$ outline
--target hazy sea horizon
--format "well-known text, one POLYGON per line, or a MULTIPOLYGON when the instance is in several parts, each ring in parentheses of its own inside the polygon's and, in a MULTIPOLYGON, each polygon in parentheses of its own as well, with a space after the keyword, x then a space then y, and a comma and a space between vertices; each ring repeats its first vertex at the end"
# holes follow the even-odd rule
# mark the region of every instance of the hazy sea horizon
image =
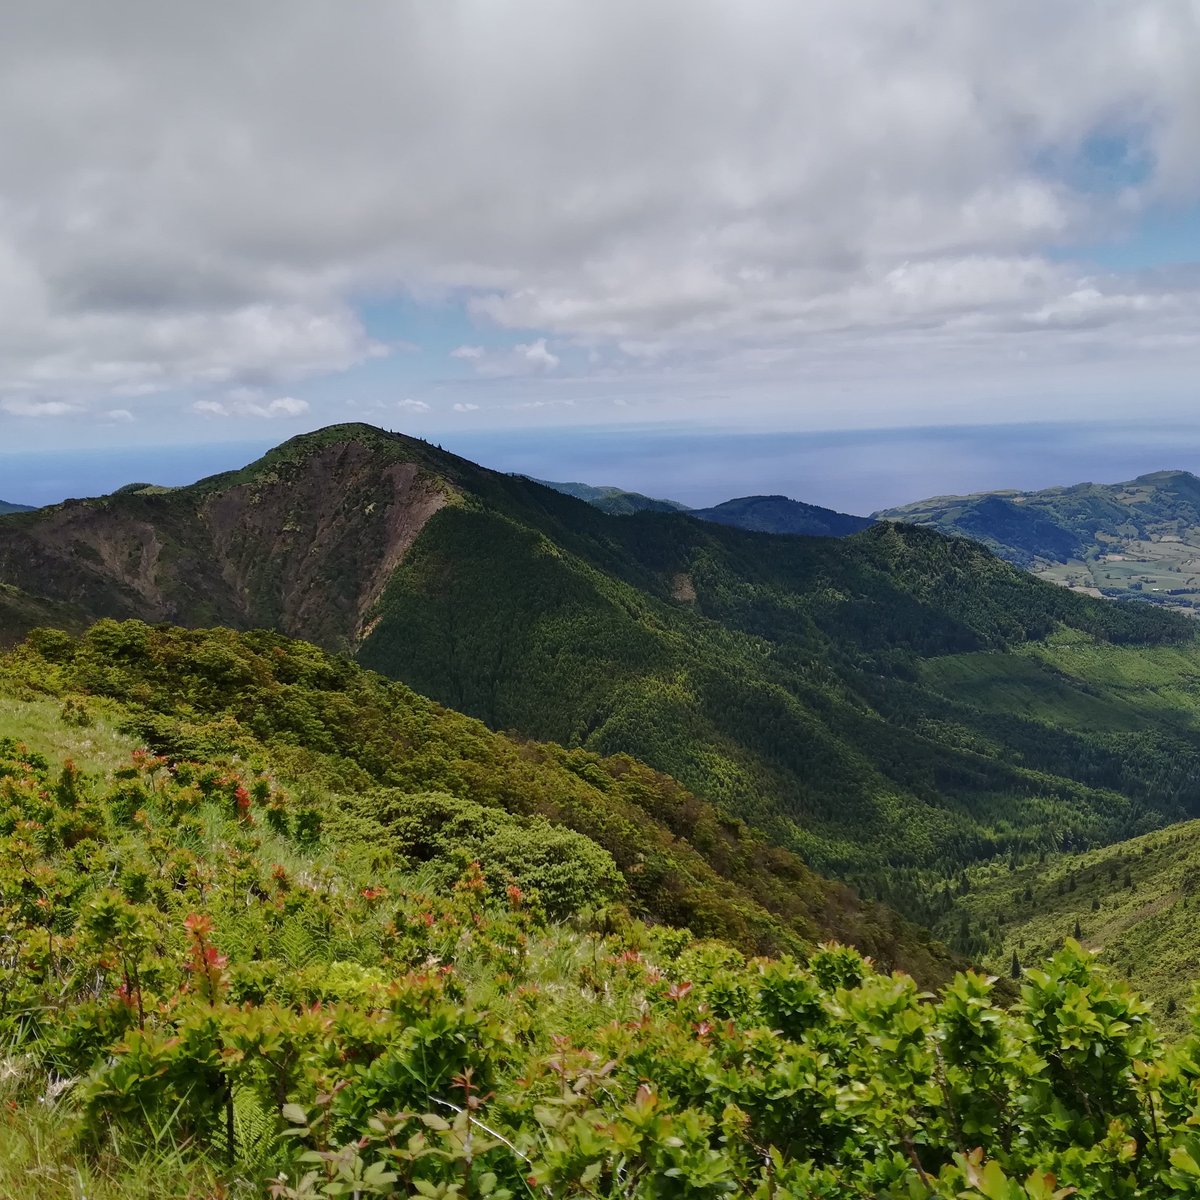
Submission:
MULTIPOLYGON (((1122 422, 1050 422, 981 426, 941 426, 810 432, 756 432, 658 427, 498 431, 428 438, 447 449, 489 467, 544 479, 616 486, 701 507, 748 494, 780 494, 860 515, 936 495, 1014 488, 1026 490, 1082 482, 1115 482, 1167 467, 1200 472, 1200 426, 1122 422)), ((35 505, 104 494, 134 480, 174 486, 245 465, 274 444, 274 439, 192 446, 98 448, 0 453, 0 500, 35 505)))

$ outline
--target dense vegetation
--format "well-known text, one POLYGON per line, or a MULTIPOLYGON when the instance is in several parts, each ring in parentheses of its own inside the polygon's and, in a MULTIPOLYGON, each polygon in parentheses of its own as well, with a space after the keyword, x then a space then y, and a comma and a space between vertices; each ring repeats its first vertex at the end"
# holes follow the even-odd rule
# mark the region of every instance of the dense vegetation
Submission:
POLYGON ((23 648, 0 661, 0 694, 103 697, 141 744, 174 759, 235 758, 268 762, 276 772, 338 796, 337 803, 408 828, 420 819, 422 846, 467 849, 524 841, 530 854, 553 855, 562 835, 549 838, 547 824, 585 836, 601 862, 614 861, 623 881, 615 897, 642 916, 685 926, 753 952, 798 952, 831 935, 855 944, 889 965, 902 965, 928 983, 948 977, 947 957, 922 933, 879 906, 860 902, 849 889, 814 876, 795 856, 771 846, 667 777, 631 760, 507 738, 344 660, 274 634, 183 630, 101 621, 77 641, 51 630, 37 632, 23 648), (411 811, 411 795, 422 796, 417 814, 411 811))
POLYGON ((1082 484, 1030 492, 1014 491, 934 498, 882 512, 876 516, 922 525, 982 542, 999 555, 1056 583, 1110 598, 1143 600, 1170 607, 1193 608, 1200 604, 1200 479, 1184 471, 1160 471, 1115 485, 1082 484))
POLYGON ((980 961, 1006 977, 1053 952, 1067 938, 1075 938, 1155 1003, 1160 1025, 1176 1036, 1187 1027, 1186 1010, 1196 982, 1196 965, 1200 958, 1200 922, 1197 911, 1200 888, 1200 822, 1185 822, 1142 837, 1090 851, 995 864, 969 872, 966 891, 955 898, 954 913, 943 924, 952 939, 964 924, 970 929, 980 961))
MULTIPOLYGON (((343 666, 281 639, 103 625, 80 644, 48 633, 5 662, 0 717, 0 851, 9 867, 0 881, 1 1194, 37 1200, 229 1196, 628 1197, 939 1197, 963 1200, 1054 1200, 1066 1196, 1143 1198, 1200 1195, 1200 1034, 1165 1050, 1140 1001, 1069 943, 1043 970, 1027 970, 1018 1002, 1005 1008, 984 976, 960 974, 936 1000, 840 947, 759 960, 680 928, 646 925, 622 913, 615 861, 579 835, 520 836, 531 816, 393 787, 337 795, 364 768, 338 753, 339 720, 356 692, 326 677, 343 666), (117 727, 133 724, 175 747, 165 756, 138 749, 117 727), (245 671, 275 659, 274 689, 245 671), (302 703, 305 688, 332 683, 316 709, 302 703), (169 717, 161 681, 181 670, 169 717), (217 696, 247 691, 247 716, 217 696)), ((440 757, 415 737, 404 760, 440 757)), ((405 693, 357 673, 358 689, 405 693)), ((381 749, 367 722, 364 759, 381 749)))
POLYGON ((618 519, 527 480, 496 474, 412 440, 347 426, 291 441, 244 470, 171 491, 143 486, 0 521, 0 627, 11 640, 46 622, 0 666, 0 971, 0 1195, 51 1197, 424 1195, 435 1197, 934 1197, 999 1200, 1200 1195, 1200 1020, 1189 1026, 1195 826, 1162 827, 1200 811, 1200 661, 1191 624, 1151 606, 1109 605, 1038 582, 968 541, 886 522, 844 539, 771 536, 648 510, 618 519), (276 632, 194 629, 93 618, 136 615, 304 632, 393 678, 276 632), (1004 979, 973 976, 893 909, 906 910, 1004 979), (1078 943, 1161 998, 1167 1049, 1139 1001, 1078 943), (874 904, 816 874, 794 851, 892 904, 874 904))
POLYGON ((622 750, 663 769, 805 854, 814 865, 875 887, 893 870, 916 866, 946 869, 994 855, 1053 821, 1083 837, 1113 840, 1186 813, 1196 800, 1189 782, 1200 741, 1185 734, 1169 788, 1150 792, 1139 763, 1156 746, 1153 731, 1138 740, 1100 739, 1102 753, 1093 756, 1040 722, 996 718, 923 681, 920 664, 953 651, 993 649, 1003 654, 1065 626, 1107 642, 1190 642, 1194 630, 1167 614, 1102 605, 1034 581, 975 547, 916 529, 885 526, 839 541, 750 535, 653 513, 588 525, 574 510, 552 515, 464 503, 435 514, 381 598, 379 623, 359 651, 361 660, 495 726, 608 752, 622 750))
POLYGON ((1200 735, 1151 712, 1136 731, 1059 737, 1052 719, 988 712, 926 672, 947 654, 990 653, 1002 676, 1017 651, 1065 629, 1110 644, 1158 647, 1191 643, 1195 627, 1168 612, 1100 603, 1038 582, 968 542, 889 522, 842 539, 771 536, 651 511, 617 519, 526 479, 491 472, 418 441, 360 426, 340 426, 292 440, 243 470, 167 492, 145 489, 9 517, 0 526, 0 575, 16 590, 0 607, 10 638, 37 622, 79 628, 89 616, 137 617, 198 625, 270 626, 357 654, 360 661, 498 729, 647 762, 801 854, 818 870, 840 875, 924 918, 927 891, 913 885, 1047 836, 1081 845, 1129 836, 1197 812, 1195 778, 1200 735))
MULTIPOLYGON (((1003 860, 971 871, 942 889, 923 916, 961 951, 1008 973, 1015 952, 1019 961, 1034 960, 1073 933, 1166 1010, 1168 1027, 1181 1024, 1200 942, 1194 908, 1195 875, 1200 869, 1196 822, 1186 822, 1115 845, 1089 849, 1050 826, 1041 841, 1013 848, 1003 860)), ((1189 775, 1176 769, 1180 743, 1166 736, 1154 754, 1146 730, 1175 728, 1185 736, 1200 728, 1200 659, 1191 646, 1143 648, 1117 647, 1062 633, 1015 656, 969 655, 943 658, 925 665, 925 673, 942 686, 995 715, 1016 713, 1057 727, 1064 741, 1078 741, 1081 751, 1098 757, 1104 740, 1124 738, 1148 745, 1142 769, 1148 794, 1170 792, 1173 780, 1196 787, 1195 765, 1188 760, 1189 775)))

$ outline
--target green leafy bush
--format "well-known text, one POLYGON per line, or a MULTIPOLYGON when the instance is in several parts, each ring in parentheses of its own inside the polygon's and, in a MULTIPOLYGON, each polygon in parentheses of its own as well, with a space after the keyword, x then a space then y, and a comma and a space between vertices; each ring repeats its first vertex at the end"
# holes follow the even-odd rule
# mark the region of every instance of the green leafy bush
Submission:
POLYGON ((436 869, 434 877, 444 886, 460 876, 471 860, 478 861, 485 877, 500 889, 512 885, 539 903, 549 915, 558 919, 589 906, 602 907, 624 893, 624 882, 611 856, 590 839, 536 816, 521 820, 505 812, 438 793, 407 794, 392 790, 368 793, 360 805, 385 827, 398 853, 413 864, 430 864, 436 869))
POLYGON ((624 918, 588 919, 598 881, 615 884, 615 868, 577 835, 440 794, 361 797, 314 836, 296 837, 294 811, 315 803, 231 762, 174 763, 144 751, 107 775, 61 767, 10 739, 0 751, 0 993, 0 1036, 10 1063, 0 1087, 13 1130, 51 1127, 61 1153, 96 1163, 115 1154, 131 1166, 173 1155, 173 1170, 240 1195, 494 1197, 941 1197, 945 1200, 1060 1200, 1069 1195, 1152 1199, 1200 1194, 1200 1012, 1192 1036, 1169 1048, 1155 1032, 1146 1005, 1072 941, 1042 966, 1027 964, 1015 1003, 983 975, 961 973, 937 996, 922 991, 909 975, 881 972, 854 950, 827 944, 803 959, 752 958, 726 943, 624 918), (513 879, 533 880, 570 921, 557 922, 513 879), (67 836, 79 811, 91 813, 87 837, 67 836), (449 866, 465 849, 482 851, 454 878, 449 866))

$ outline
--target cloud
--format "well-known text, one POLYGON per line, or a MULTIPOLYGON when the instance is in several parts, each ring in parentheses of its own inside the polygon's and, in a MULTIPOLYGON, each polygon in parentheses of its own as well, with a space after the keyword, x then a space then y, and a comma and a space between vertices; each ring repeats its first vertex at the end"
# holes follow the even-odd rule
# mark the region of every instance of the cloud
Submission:
POLYGON ((104 415, 109 422, 116 423, 132 423, 135 419, 133 413, 127 409, 120 408, 108 410, 104 415))
POLYGON ((282 397, 271 401, 262 411, 254 414, 270 417, 282 416, 287 417, 296 417, 306 414, 310 407, 307 401, 291 397, 282 397))
MULTIPOLYGON (((1184 337, 1200 316, 1196 281, 1109 275, 1072 258, 1071 247, 1105 242, 1161 206, 1200 200, 1200 18, 1195 5, 1168 0, 1098 5, 1090 0, 947 6, 939 0, 694 5, 691 1, 445 0, 433 6, 362 0, 332 12, 321 0, 186 8, 118 0, 99 6, 23 0, 0 48, 0 397, 52 394, 64 405, 246 386, 285 393, 299 379, 351 370, 400 346, 376 339, 359 309, 363 297, 402 295, 437 304, 465 299, 476 320, 513 331, 511 352, 466 344, 449 353, 491 377, 567 376, 565 346, 608 351, 593 370, 671 373, 670 394, 699 396, 715 370, 823 379, 838 387, 918 360, 926 373, 972 375, 1022 352, 1087 373, 1100 358, 1149 363, 1148 339, 1158 336, 1154 369, 1194 369, 1184 337)), ((209 403, 233 415, 267 415, 220 399, 209 403)))
POLYGON ((430 406, 427 402, 411 398, 407 398, 396 402, 398 408, 405 409, 414 412, 426 412, 430 411, 430 406))
POLYGON ((533 368, 537 370, 552 370, 559 365, 560 359, 548 350, 545 338, 540 338, 535 342, 525 345, 517 345, 514 352, 533 368))
POLYGON ((472 412, 478 410, 480 406, 476 404, 468 402, 458 402, 453 405, 453 411, 460 413, 472 412))
POLYGON ((192 408, 197 413, 218 417, 250 417, 270 419, 300 417, 309 412, 310 406, 307 401, 287 396, 274 399, 264 403, 248 396, 242 391, 234 391, 226 401, 203 399, 193 403, 192 408))
POLYGON ((477 374, 488 377, 517 377, 544 374, 555 370, 560 364, 560 358, 549 350, 546 339, 540 338, 530 343, 518 343, 508 350, 484 355, 476 361, 477 374))
POLYGON ((45 401, 16 398, 0 400, 0 411, 12 416, 35 418, 56 418, 75 414, 82 411, 81 406, 61 401, 45 401))

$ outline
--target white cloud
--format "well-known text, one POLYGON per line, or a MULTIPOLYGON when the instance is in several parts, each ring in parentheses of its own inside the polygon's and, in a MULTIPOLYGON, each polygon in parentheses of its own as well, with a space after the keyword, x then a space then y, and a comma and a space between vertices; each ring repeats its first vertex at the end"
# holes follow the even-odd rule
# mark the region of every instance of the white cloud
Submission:
POLYGON ((46 401, 17 398, 0 400, 0 411, 12 416, 36 418, 52 418, 72 415, 83 411, 79 405, 60 401, 46 401))
POLYGON ((133 413, 127 409, 120 408, 108 410, 104 415, 109 422, 116 423, 132 423, 135 419, 133 413))
POLYGON ((255 414, 270 417, 296 417, 306 414, 310 407, 307 401, 288 396, 275 399, 269 402, 262 411, 255 414))
POLYGON ((468 402, 456 402, 453 406, 453 411, 460 413, 472 412, 478 410, 480 406, 476 404, 468 402))
POLYGON ((518 343, 506 351, 490 354, 476 361, 476 373, 486 377, 517 377, 544 374, 555 370, 560 364, 560 358, 549 350, 546 339, 540 338, 530 344, 518 343))
POLYGON ((307 401, 287 396, 264 402, 256 399, 244 389, 234 389, 226 401, 205 399, 194 402, 192 408, 197 413, 219 417, 251 417, 268 419, 300 417, 308 413, 311 406, 307 401))
POLYGON ((515 351, 533 368, 539 370, 552 370, 559 365, 560 359, 548 350, 545 338, 541 338, 531 344, 515 346, 515 351))
POLYGON ((407 398, 396 402, 398 408, 405 409, 414 412, 426 412, 430 411, 430 406, 427 402, 411 398, 407 398))
MULTIPOLYGON (((0 52, 0 396, 55 395, 57 405, 242 387, 282 393, 309 376, 343 371, 404 345, 376 341, 355 306, 361 297, 399 294, 433 304, 467 295, 476 318, 513 330, 511 351, 464 344, 449 353, 491 378, 569 375, 564 346, 605 350, 594 372, 672 372, 670 394, 699 396, 719 366, 727 388, 741 370, 854 384, 871 363, 879 373, 915 361, 931 376, 988 371, 1017 350, 1085 374, 1103 357, 1182 373, 1196 365, 1185 333, 1200 320, 1196 280, 1101 276, 1063 251, 1108 237, 1155 204, 1200 199, 1200 10, 1179 0, 944 5, 943 0, 760 1, 698 6, 689 0, 442 0, 434 6, 358 0, 332 16, 322 0, 185 8, 122 0, 96 5, 18 0, 0 52), (1143 169, 1124 170, 1097 148, 1124 144, 1143 169)), ((223 399, 204 411, 259 417, 263 401, 223 399)))

